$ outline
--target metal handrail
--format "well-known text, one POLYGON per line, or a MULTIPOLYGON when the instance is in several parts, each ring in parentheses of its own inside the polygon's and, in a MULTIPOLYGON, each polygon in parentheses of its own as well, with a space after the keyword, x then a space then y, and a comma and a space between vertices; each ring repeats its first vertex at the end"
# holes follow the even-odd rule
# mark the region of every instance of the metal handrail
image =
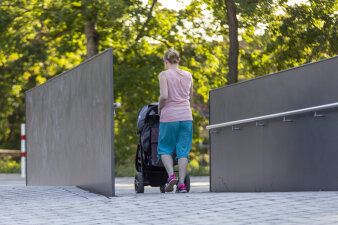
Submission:
POLYGON ((273 114, 262 116, 245 119, 228 122, 210 125, 206 127, 208 130, 213 129, 224 127, 233 126, 245 123, 262 121, 275 118, 282 117, 299 114, 309 112, 313 112, 319 110, 323 110, 338 107, 338 101, 334 103, 328 104, 312 107, 295 110, 284 112, 273 114))

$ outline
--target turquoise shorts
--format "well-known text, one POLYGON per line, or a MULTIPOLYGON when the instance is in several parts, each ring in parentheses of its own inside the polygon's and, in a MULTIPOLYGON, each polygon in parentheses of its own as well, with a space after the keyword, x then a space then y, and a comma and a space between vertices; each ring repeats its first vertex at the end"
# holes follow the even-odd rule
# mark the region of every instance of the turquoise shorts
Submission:
POLYGON ((193 129, 193 121, 179 121, 177 122, 171 122, 165 123, 161 122, 159 126, 158 152, 158 158, 159 160, 162 154, 166 154, 173 155, 176 148, 176 159, 181 158, 188 158, 192 143, 193 129))

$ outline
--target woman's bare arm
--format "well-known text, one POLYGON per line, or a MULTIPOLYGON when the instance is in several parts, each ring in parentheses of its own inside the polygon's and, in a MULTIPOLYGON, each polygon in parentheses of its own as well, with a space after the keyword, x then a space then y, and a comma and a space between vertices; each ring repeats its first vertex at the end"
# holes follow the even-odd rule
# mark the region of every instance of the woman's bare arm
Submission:
POLYGON ((192 101, 193 95, 193 78, 191 84, 189 94, 190 99, 188 100, 192 101))
POLYGON ((162 108, 164 107, 165 103, 165 102, 168 98, 168 86, 166 77, 163 71, 159 75, 160 92, 159 103, 158 110, 160 115, 160 113, 162 108))
POLYGON ((190 98, 189 99, 191 103, 193 96, 193 79, 191 74, 190 73, 191 79, 191 84, 189 92, 189 96, 190 98))

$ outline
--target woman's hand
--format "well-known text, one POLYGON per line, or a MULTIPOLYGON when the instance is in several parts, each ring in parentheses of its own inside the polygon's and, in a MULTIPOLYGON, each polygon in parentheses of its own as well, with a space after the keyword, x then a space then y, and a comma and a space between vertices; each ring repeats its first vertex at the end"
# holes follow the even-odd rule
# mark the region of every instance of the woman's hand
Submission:
POLYGON ((158 109, 158 113, 160 117, 161 111, 161 110, 164 106, 166 101, 168 98, 168 91, 167 80, 165 75, 164 72, 161 72, 159 75, 160 93, 158 109))

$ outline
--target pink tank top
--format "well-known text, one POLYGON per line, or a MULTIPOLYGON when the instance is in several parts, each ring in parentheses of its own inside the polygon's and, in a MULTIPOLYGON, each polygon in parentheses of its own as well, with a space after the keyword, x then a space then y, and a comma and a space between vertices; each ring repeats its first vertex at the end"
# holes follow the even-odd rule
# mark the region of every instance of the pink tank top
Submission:
POLYGON ((178 69, 169 69, 163 72, 166 76, 168 87, 168 98, 166 101, 164 106, 161 111, 160 122, 166 122, 187 121, 192 121, 193 119, 189 101, 190 97, 189 95, 192 82, 192 77, 190 72, 178 69))

